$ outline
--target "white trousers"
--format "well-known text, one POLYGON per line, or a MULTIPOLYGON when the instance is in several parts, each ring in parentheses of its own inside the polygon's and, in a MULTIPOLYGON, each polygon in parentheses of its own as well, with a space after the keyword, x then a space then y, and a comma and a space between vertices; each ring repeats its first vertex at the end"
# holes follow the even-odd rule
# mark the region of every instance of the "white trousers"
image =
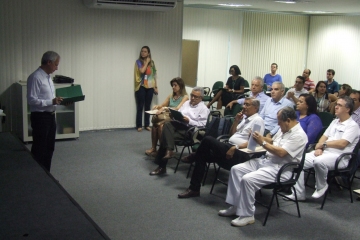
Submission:
MULTIPOLYGON (((226 202, 238 208, 236 214, 240 217, 247 217, 254 216, 255 208, 255 194, 257 190, 266 185, 272 183, 276 181, 276 176, 279 170, 282 165, 276 164, 270 162, 266 159, 252 159, 246 162, 236 165, 231 168, 228 184, 227 194, 226 198, 226 202)), ((292 172, 288 171, 282 175, 281 180, 286 180, 290 178, 292 172)))
MULTIPOLYGON (((304 169, 308 169, 313 167, 315 171, 316 189, 319 190, 325 187, 327 183, 326 182, 327 178, 328 170, 333 170, 336 160, 339 155, 337 154, 326 151, 320 156, 314 156, 315 151, 311 152, 306 154, 305 158, 304 169)), ((302 171, 296 184, 295 187, 298 198, 306 198, 305 185, 304 176, 304 172, 302 171)), ((344 168, 348 165, 349 160, 342 160, 339 164, 339 169, 344 168)))

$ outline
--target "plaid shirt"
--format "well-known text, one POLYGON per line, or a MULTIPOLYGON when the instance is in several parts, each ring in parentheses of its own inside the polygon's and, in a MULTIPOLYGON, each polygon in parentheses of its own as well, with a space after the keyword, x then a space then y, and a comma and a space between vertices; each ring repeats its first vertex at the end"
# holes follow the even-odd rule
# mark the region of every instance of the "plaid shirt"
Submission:
POLYGON ((352 118, 359 126, 360 128, 360 107, 358 107, 352 114, 351 116, 352 118))

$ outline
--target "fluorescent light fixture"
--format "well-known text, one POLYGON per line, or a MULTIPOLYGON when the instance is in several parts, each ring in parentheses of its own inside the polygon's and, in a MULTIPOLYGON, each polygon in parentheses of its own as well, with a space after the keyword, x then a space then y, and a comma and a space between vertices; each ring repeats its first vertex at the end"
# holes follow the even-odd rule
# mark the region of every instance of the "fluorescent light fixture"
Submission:
POLYGON ((331 12, 319 11, 302 11, 306 13, 319 14, 330 14, 335 12, 331 12))
POLYGON ((295 1, 288 0, 284 0, 282 1, 275 1, 273 2, 280 3, 290 4, 294 4, 297 2, 295 1))
POLYGON ((219 6, 232 7, 246 7, 251 6, 253 5, 245 4, 240 4, 232 3, 229 3, 225 4, 218 4, 219 6))

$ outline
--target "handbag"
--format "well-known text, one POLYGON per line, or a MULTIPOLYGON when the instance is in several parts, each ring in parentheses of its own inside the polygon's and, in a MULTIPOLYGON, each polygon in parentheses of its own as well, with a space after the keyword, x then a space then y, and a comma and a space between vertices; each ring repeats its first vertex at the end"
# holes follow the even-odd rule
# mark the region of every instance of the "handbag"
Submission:
POLYGON ((163 111, 163 112, 157 115, 154 115, 151 120, 151 121, 153 125, 153 126, 157 127, 165 123, 166 122, 171 120, 170 116, 170 112, 168 111, 163 111))

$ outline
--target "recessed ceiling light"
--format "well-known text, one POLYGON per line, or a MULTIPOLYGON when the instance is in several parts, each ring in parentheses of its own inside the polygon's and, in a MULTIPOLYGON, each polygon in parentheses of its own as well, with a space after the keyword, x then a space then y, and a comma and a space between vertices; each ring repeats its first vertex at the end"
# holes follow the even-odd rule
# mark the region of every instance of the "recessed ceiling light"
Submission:
POLYGON ((251 6, 253 5, 245 4, 238 4, 232 3, 229 3, 225 4, 218 4, 219 6, 232 7, 246 7, 251 6))
POLYGON ((280 1, 282 0, 277 0, 279 1, 275 1, 273 2, 280 3, 291 4, 295 4, 296 2, 297 1, 285 0, 280 1))
POLYGON ((302 11, 306 13, 321 14, 330 14, 335 12, 331 12, 319 11, 302 11))

